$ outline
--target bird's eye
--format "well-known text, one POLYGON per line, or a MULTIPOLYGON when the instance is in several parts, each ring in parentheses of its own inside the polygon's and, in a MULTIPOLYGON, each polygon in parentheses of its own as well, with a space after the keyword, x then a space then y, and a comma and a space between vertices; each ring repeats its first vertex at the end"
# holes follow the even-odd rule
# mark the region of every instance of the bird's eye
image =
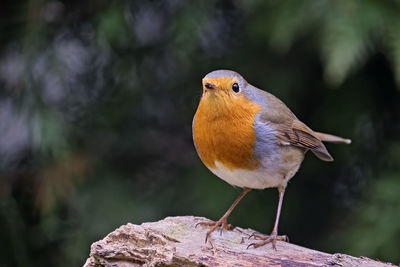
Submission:
POLYGON ((236 93, 238 93, 240 89, 239 90, 239 86, 238 83, 234 83, 232 86, 232 90, 236 93))

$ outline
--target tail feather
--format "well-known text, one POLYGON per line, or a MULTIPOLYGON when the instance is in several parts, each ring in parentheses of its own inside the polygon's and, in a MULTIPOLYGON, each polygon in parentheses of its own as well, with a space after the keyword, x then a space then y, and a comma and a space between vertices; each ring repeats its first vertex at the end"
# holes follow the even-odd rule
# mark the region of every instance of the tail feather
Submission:
POLYGON ((333 135, 319 132, 314 132, 315 136, 322 141, 327 142, 339 143, 350 144, 352 141, 349 139, 347 139, 333 135))

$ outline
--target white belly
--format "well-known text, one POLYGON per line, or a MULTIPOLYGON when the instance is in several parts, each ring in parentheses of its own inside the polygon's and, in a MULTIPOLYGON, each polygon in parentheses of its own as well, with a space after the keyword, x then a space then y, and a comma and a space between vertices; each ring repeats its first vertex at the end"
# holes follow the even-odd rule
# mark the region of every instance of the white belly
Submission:
POLYGON ((255 189, 261 189, 282 186, 286 186, 287 182, 292 177, 285 177, 282 175, 280 175, 275 171, 270 172, 262 168, 254 170, 250 170, 240 169, 230 170, 224 167, 224 165, 217 161, 216 164, 216 168, 209 168, 214 174, 223 180, 232 185, 240 187, 245 187, 255 189))
POLYGON ((296 149, 289 147, 282 147, 279 151, 281 153, 275 153, 273 157, 266 157, 261 160, 259 168, 254 170, 238 169, 231 170, 227 168, 221 163, 217 161, 215 163, 215 168, 209 168, 214 174, 228 183, 235 186, 256 189, 261 189, 275 187, 286 187, 287 183, 295 174, 304 158, 304 150, 296 149))

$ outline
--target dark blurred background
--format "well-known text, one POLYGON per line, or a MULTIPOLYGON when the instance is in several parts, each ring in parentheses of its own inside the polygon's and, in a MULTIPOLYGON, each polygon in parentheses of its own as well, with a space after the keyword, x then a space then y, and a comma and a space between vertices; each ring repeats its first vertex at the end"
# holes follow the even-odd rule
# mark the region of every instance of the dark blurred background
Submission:
MULTIPOLYGON (((92 0, 88 1, 2 0, 0 11, 0 266, 81 266, 89 255, 90 244, 128 221, 137 224, 176 215, 196 215, 218 220, 240 192, 210 173, 196 155, 191 136, 191 122, 201 95, 201 78, 210 71, 222 68, 238 71, 251 83, 278 96, 311 128, 353 139, 352 145, 326 145, 336 161, 326 164, 309 153, 299 172, 288 186, 281 218, 280 233, 288 235, 293 243, 328 252, 340 252, 400 263, 400 1, 356 0, 215 1, 210 0, 194 1, 177 0, 161 1, 92 0)), ((230 223, 268 233, 272 230, 277 201, 277 190, 268 189, 250 193, 232 214, 230 223)))

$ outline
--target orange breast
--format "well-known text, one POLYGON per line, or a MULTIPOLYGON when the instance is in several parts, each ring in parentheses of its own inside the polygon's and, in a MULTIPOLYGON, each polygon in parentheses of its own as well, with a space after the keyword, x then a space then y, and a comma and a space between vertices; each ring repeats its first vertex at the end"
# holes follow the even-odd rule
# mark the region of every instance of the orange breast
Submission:
POLYGON ((244 96, 240 96, 232 97, 228 95, 209 95, 202 97, 197 110, 193 124, 193 137, 199 155, 205 165, 210 168, 215 168, 215 161, 219 161, 226 168, 231 170, 239 168, 244 169, 255 169, 258 165, 258 161, 254 158, 253 151, 256 139, 255 132, 253 127, 256 114, 261 110, 261 107, 255 103, 251 102, 244 96))

